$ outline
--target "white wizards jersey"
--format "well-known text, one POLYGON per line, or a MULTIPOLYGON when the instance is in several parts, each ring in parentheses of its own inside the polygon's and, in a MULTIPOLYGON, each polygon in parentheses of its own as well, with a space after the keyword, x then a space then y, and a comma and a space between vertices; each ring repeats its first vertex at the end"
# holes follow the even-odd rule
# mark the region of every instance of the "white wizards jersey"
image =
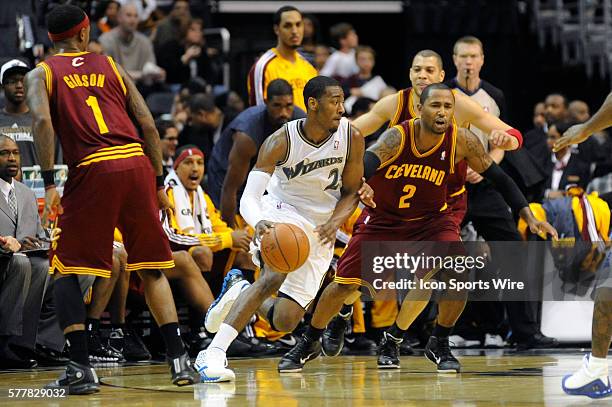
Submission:
POLYGON ((317 225, 326 222, 332 214, 336 204, 340 199, 342 183, 342 174, 350 149, 351 125, 347 118, 341 118, 338 130, 316 145, 306 138, 303 127, 306 119, 300 119, 288 122, 285 126, 288 137, 288 153, 286 159, 277 165, 267 189, 270 196, 273 200, 293 206, 303 216, 317 225))

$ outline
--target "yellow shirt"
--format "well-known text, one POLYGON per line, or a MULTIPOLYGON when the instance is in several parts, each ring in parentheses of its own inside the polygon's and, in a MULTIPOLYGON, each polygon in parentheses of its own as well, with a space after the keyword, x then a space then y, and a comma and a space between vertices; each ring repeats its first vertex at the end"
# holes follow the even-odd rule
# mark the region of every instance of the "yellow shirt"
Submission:
POLYGON ((306 107, 304 103, 303 91, 306 83, 311 79, 318 75, 316 69, 303 57, 296 51, 294 63, 282 57, 276 48, 271 48, 259 58, 250 70, 247 83, 249 96, 249 103, 251 106, 256 105, 264 105, 266 97, 268 84, 273 80, 281 78, 289 82, 293 89, 294 105, 306 111, 306 107))

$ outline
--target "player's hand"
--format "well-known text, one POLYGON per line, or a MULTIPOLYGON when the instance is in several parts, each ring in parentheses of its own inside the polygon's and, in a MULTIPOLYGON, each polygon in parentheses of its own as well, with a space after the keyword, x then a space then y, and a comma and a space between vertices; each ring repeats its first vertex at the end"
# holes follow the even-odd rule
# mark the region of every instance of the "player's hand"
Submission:
POLYGON ((260 220, 255 226, 255 230, 254 237, 255 241, 260 241, 263 235, 263 234, 267 233, 271 230, 270 229, 274 228, 274 222, 272 222, 265 220, 260 220))
POLYGON ((365 178, 361 178, 363 183, 361 187, 358 191, 358 194, 361 202, 365 205, 374 208, 376 207, 376 204, 373 199, 374 195, 374 191, 368 183, 367 185, 365 178))
POLYGON ((327 222, 326 223, 318 226, 314 229, 314 233, 318 235, 320 240, 322 244, 334 244, 336 237, 336 233, 339 228, 338 224, 327 222))
POLYGON ((5 250, 7 251, 14 252, 12 253, 17 252, 21 249, 21 245, 20 244, 14 237, 10 236, 3 236, 5 237, 0 236, 0 247, 5 250))
POLYGON ((467 167, 467 170, 466 181, 472 184, 476 184, 480 182, 484 179, 481 175, 469 167, 467 167))
POLYGON ((488 139, 490 144, 495 147, 508 151, 516 150, 519 146, 518 140, 513 136, 509 134, 505 131, 496 129, 489 134, 488 139))
POLYGON ((49 215, 54 212, 60 215, 63 214, 63 208, 60 203, 61 201, 59 194, 55 186, 45 189, 45 204, 43 212, 41 221, 43 227, 50 227, 49 215))
POLYGON ((564 148, 572 145, 581 143, 588 139, 591 136, 585 130, 584 124, 578 124, 571 127, 566 131, 563 134, 561 138, 557 140, 553 148, 553 152, 557 152, 564 148))
POLYGON ((21 244, 21 250, 33 250, 40 249, 42 246, 42 241, 35 237, 26 237, 20 242, 21 244))
POLYGON ((558 234, 556 229, 546 221, 528 221, 528 225, 531 233, 535 234, 539 234, 550 235, 554 240, 558 240, 558 234))
POLYGON ((174 209, 173 205, 170 202, 165 190, 160 188, 157 192, 158 205, 160 209, 160 210, 165 211, 169 209, 174 209))
POLYGON ((245 230, 239 229, 231 233, 232 239, 232 248, 247 252, 249 251, 249 245, 251 241, 251 238, 245 230))

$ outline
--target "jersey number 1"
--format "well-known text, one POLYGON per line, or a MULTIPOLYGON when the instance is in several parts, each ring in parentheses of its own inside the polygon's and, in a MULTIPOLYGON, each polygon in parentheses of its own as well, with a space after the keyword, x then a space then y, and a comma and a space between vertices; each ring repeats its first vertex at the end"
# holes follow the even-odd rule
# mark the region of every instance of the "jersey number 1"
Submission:
POLYGON ((98 100, 95 96, 89 96, 86 100, 86 104, 92 109, 96 122, 99 128, 100 134, 105 134, 109 132, 108 128, 105 122, 99 105, 98 100))

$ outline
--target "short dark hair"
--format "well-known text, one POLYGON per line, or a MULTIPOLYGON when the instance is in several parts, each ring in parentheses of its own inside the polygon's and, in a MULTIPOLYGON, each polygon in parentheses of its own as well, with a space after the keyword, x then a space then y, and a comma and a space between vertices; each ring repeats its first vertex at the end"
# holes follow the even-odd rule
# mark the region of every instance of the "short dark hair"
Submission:
POLYGON ((58 34, 66 31, 77 25, 83 20, 85 13, 81 8, 73 5, 58 5, 51 10, 51 11, 47 16, 47 23, 48 31, 52 34, 58 34))
POLYGON ((273 22, 274 25, 279 25, 281 21, 283 12, 287 12, 292 11, 297 11, 302 17, 302 14, 300 10, 293 6, 285 5, 287 6, 283 6, 276 11, 274 15, 273 22))
MULTIPOLYGON (((427 86, 421 93, 419 103, 423 106, 427 100, 431 95, 432 92, 436 90, 445 90, 452 92, 451 88, 446 85, 442 83, 435 83, 427 86)), ((454 98, 454 93, 453 95, 453 100, 454 98)))
POLYGON ((268 100, 272 99, 273 97, 278 96, 293 95, 293 90, 291 86, 288 81, 279 78, 274 80, 270 82, 267 88, 267 96, 268 100))
POLYGON ((443 61, 441 56, 435 51, 427 49, 418 52, 413 59, 414 60, 415 57, 420 56, 424 58, 433 57, 437 60, 440 69, 443 69, 443 61))
POLYGON ((308 81, 305 86, 303 92, 304 102, 308 110, 308 102, 309 98, 314 98, 318 101, 324 95, 327 87, 336 86, 340 87, 340 83, 335 79, 330 77, 324 76, 316 76, 308 81))
POLYGON ((338 45, 340 40, 346 38, 350 31, 354 31, 354 27, 348 23, 343 22, 333 25, 330 29, 330 35, 333 41, 338 45))
POLYGON ((458 39, 455 43, 453 49, 453 54, 457 54, 457 49, 458 45, 464 43, 462 44, 478 45, 480 48, 482 53, 484 54, 484 48, 482 43, 481 40, 474 36, 470 35, 466 36, 464 36, 458 39))
POLYGON ((200 111, 213 112, 216 107, 213 96, 207 93, 196 93, 190 97, 189 103, 189 107, 192 113, 200 111))
POLYGON ((547 95, 545 99, 549 98, 550 97, 558 96, 562 98, 563 100, 563 104, 566 109, 569 107, 568 98, 563 94, 559 92, 555 92, 547 95))
POLYGON ((561 135, 562 135, 574 124, 570 121, 560 120, 551 124, 549 127, 553 127, 554 126, 560 134, 561 135))
POLYGON ((370 111, 370 108, 372 104, 376 103, 376 101, 370 98, 364 97, 360 97, 353 103, 351 111, 351 116, 355 116, 359 113, 366 113, 370 111))
POLYGON ((163 139, 166 132, 169 128, 171 128, 176 127, 176 126, 173 121, 159 118, 155 121, 155 125, 161 139, 163 139))

